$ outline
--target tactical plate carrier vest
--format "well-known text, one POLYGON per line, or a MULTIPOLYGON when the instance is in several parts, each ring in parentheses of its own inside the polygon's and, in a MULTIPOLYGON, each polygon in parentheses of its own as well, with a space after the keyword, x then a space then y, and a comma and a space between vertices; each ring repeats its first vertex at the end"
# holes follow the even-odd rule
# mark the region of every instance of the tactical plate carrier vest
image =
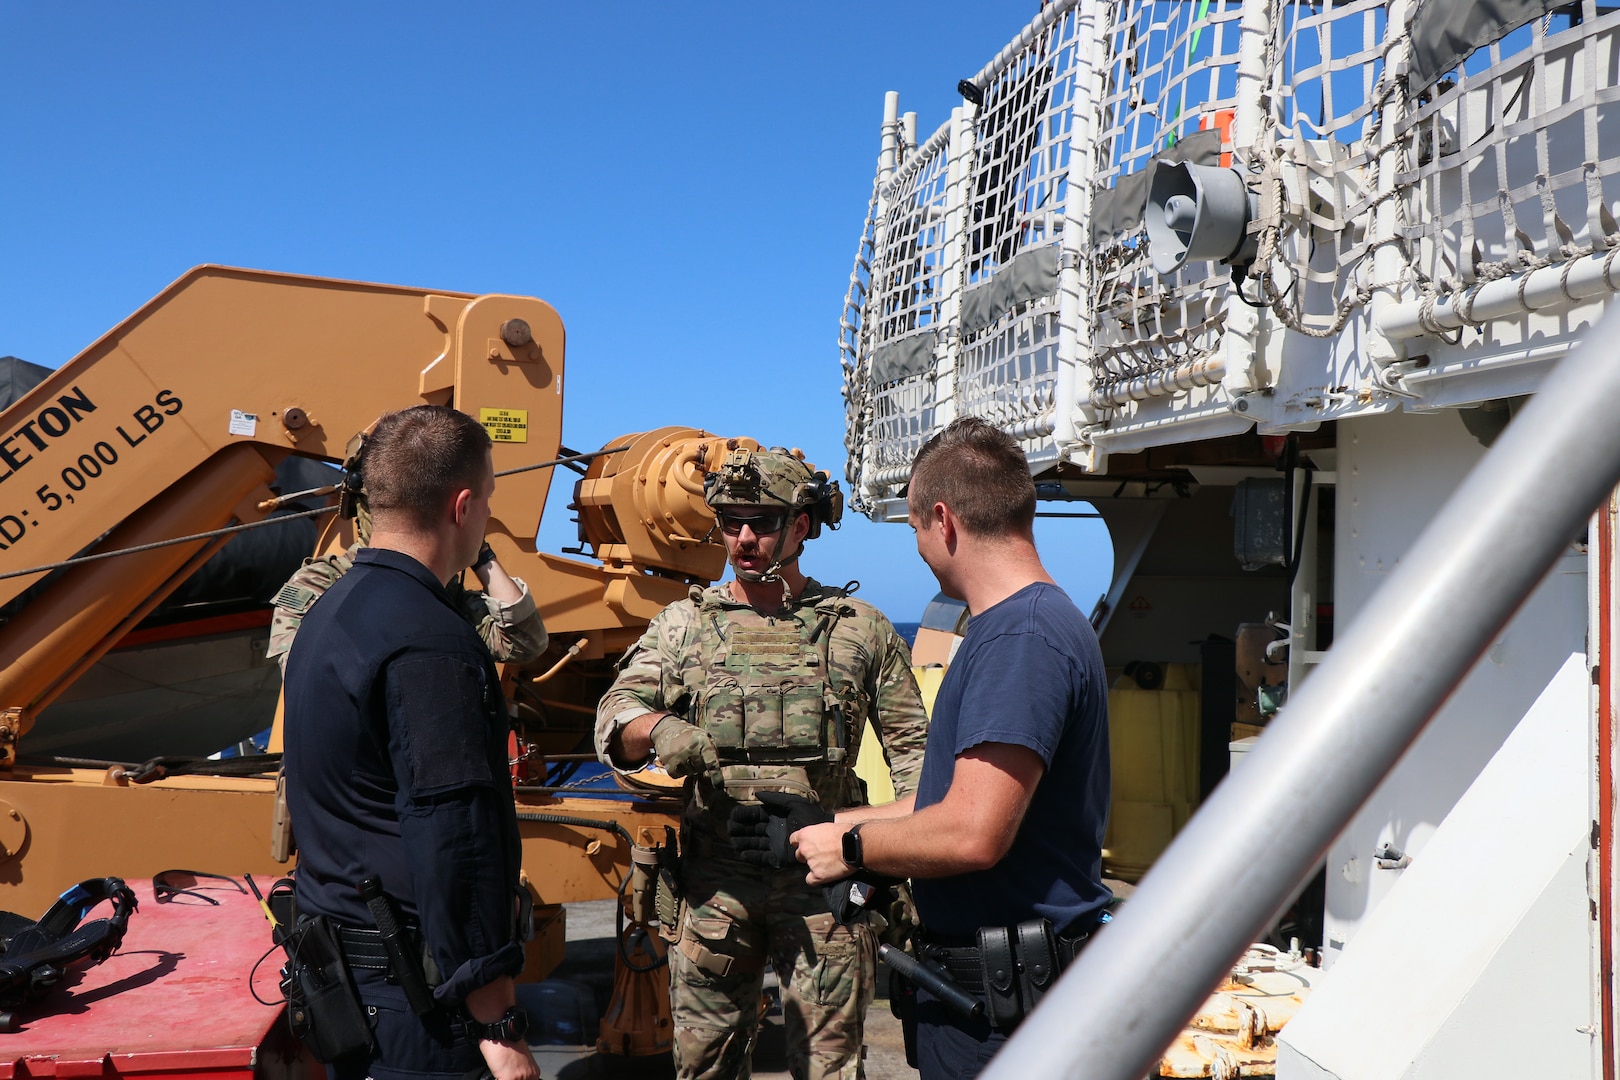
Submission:
POLYGON ((830 664, 831 638, 838 619, 857 613, 843 592, 834 590, 814 605, 791 609, 764 626, 739 624, 725 605, 694 587, 691 596, 700 609, 695 643, 702 655, 703 684, 695 688, 694 721, 714 738, 721 764, 721 777, 726 795, 745 800, 762 790, 787 791, 817 800, 829 811, 865 803, 864 790, 852 770, 865 717, 863 692, 830 664))

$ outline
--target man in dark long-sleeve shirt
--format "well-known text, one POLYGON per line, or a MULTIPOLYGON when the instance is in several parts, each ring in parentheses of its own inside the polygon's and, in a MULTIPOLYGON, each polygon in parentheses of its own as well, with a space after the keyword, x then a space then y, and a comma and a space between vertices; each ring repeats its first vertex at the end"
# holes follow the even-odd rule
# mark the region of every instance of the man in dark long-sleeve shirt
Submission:
POLYGON ((445 582, 472 563, 481 546, 494 484, 488 436, 475 420, 450 408, 424 406, 383 417, 368 441, 362 471, 373 515, 372 545, 357 557, 354 568, 309 610, 289 656, 286 681, 286 764, 289 806, 301 842, 296 894, 300 914, 323 915, 340 927, 365 930, 375 925, 355 886, 368 874, 377 874, 403 922, 417 929, 441 980, 432 992, 438 1007, 423 1017, 410 1010, 402 989, 374 968, 350 965, 373 1028, 376 1049, 332 1066, 335 1079, 457 1076, 486 1063, 498 1080, 537 1080, 538 1070, 525 1040, 513 982, 523 965, 523 948, 515 932, 520 852, 513 798, 505 769, 507 723, 497 674, 487 649, 445 593, 445 582))

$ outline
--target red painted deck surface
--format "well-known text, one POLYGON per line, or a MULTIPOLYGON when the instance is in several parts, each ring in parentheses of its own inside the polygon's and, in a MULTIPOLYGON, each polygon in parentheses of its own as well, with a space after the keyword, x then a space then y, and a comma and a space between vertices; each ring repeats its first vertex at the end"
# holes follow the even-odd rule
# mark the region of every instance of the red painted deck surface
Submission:
MULTIPOLYGON (((187 896, 155 903, 149 881, 129 882, 140 900, 120 950, 100 966, 71 973, 43 1001, 20 1012, 17 1031, 0 1035, 0 1080, 40 1077, 186 1076, 191 1080, 231 1077, 282 1077, 306 1071, 288 1034, 282 1008, 261 1005, 250 992, 248 980, 256 962, 271 948, 267 921, 252 896, 237 893, 223 882, 204 882, 204 892, 220 902, 217 907, 187 896)), ((252 986, 265 1001, 279 1001, 278 976, 282 955, 279 949, 259 966, 252 986)), ((111 909, 103 904, 90 918, 104 917, 111 909)))

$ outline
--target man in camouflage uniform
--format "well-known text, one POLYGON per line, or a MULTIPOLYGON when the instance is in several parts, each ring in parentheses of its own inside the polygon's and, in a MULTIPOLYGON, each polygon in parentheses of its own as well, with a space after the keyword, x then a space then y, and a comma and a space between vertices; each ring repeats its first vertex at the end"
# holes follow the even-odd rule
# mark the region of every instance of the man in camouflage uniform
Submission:
POLYGON ((865 790, 853 770, 867 721, 882 741, 898 794, 910 792, 919 771, 927 724, 905 643, 876 608, 806 577, 796 564, 804 542, 838 521, 843 506, 837 485, 804 464, 802 455, 775 448, 766 452, 732 451, 721 468, 706 477, 706 502, 714 508, 735 578, 666 607, 622 661, 619 676, 599 705, 595 744, 603 761, 623 770, 640 766, 654 750, 669 775, 688 778, 679 879, 684 897, 678 926, 662 928, 669 940, 676 1071, 681 1078, 746 1077, 758 1023, 764 967, 768 961, 780 977, 790 1070, 797 1080, 862 1077, 864 1013, 874 996, 875 941, 864 914, 841 926, 822 890, 807 886, 800 865, 775 868, 742 858, 727 829, 731 810, 769 790, 809 797, 827 812, 865 804, 865 790))
MULTIPOLYGON (((472 568, 483 591, 466 590, 458 577, 446 589, 497 661, 521 664, 538 657, 546 648, 549 639, 534 600, 525 582, 507 574, 486 542, 472 568)), ((355 553, 369 541, 370 517, 361 498, 357 516, 357 542, 342 553, 309 558, 276 594, 267 656, 279 660, 284 672, 289 650, 303 618, 315 601, 352 567, 355 553)))

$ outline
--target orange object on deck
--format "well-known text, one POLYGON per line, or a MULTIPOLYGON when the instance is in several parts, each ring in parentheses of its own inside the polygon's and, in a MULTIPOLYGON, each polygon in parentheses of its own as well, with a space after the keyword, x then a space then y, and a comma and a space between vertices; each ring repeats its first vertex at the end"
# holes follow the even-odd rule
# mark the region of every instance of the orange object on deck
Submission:
POLYGON ((648 1057, 671 1052, 673 1046, 673 1023, 668 991, 669 974, 665 957, 667 947, 661 938, 641 924, 631 923, 619 931, 615 960, 613 991, 599 1030, 598 1051, 603 1054, 624 1057, 648 1057))

